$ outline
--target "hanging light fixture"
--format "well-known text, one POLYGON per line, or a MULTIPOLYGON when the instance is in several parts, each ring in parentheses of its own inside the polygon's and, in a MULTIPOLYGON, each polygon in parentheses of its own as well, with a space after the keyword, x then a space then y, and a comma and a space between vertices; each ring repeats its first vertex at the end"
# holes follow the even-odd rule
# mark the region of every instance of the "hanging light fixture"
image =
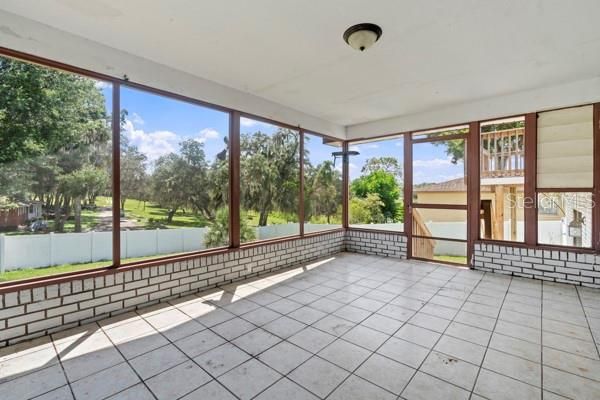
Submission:
POLYGON ((372 46, 382 36, 382 29, 377 25, 370 23, 362 23, 350 27, 343 34, 344 41, 353 48, 362 52, 372 46))

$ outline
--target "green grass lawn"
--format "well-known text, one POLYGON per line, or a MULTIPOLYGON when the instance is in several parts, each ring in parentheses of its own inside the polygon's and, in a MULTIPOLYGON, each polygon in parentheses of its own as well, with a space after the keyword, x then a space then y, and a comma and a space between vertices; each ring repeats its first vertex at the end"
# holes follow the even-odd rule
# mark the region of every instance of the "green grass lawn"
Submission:
POLYGON ((67 264, 56 266, 40 268, 22 269, 13 270, 0 274, 0 282, 28 279, 36 277, 53 275, 76 271, 79 271, 109 266, 113 263, 110 261, 99 261, 99 262, 80 264, 67 264))
MULTIPOLYGON (((37 268, 10 270, 0 275, 0 282, 28 279, 43 276, 48 276, 71 272, 78 271, 83 271, 98 268, 107 267, 112 265, 112 261, 97 261, 99 262, 88 263, 66 264, 56 266, 37 268)), ((120 260, 122 264, 146 260, 166 256, 166 255, 160 255, 132 258, 120 260)), ((175 254, 169 254, 169 256, 179 255, 180 253, 175 254)))
POLYGON ((461 264, 465 264, 466 266, 467 261, 467 257, 463 256, 443 255, 436 255, 433 257, 435 261, 449 262, 461 264))
MULTIPOLYGON (((134 221, 139 227, 156 228, 155 224, 169 228, 190 227, 203 227, 208 225, 208 221, 201 216, 191 213, 187 213, 180 210, 174 215, 172 223, 167 224, 168 209, 159 206, 153 203, 140 201, 136 199, 126 199, 124 208, 125 218, 134 221)), ((109 207, 112 203, 112 199, 105 197, 98 197, 96 204, 100 207, 109 207)))

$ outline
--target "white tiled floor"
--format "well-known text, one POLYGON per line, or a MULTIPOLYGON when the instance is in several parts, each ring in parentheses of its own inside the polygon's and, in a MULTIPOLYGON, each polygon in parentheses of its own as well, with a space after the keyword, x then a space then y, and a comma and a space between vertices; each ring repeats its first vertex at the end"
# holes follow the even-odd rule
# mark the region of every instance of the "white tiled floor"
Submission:
POLYGON ((344 253, 316 263, 141 310, 31 342, 0 350, 0 399, 24 399, 186 399, 408 399, 600 399, 600 291, 429 264, 344 253))

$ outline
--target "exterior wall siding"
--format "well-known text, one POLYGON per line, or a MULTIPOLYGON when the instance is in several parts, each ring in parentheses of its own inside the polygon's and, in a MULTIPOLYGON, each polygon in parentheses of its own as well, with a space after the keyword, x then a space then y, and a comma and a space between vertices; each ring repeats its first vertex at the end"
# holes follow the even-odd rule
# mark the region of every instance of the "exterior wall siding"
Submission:
POLYGON ((150 305, 255 276, 341 252, 344 248, 344 231, 339 231, 239 250, 216 255, 207 255, 179 262, 172 262, 157 266, 141 267, 121 272, 83 279, 75 279, 69 282, 4 293, 0 297, 0 347, 21 341, 45 335, 150 305))
POLYGON ((474 268, 479 270, 557 282, 600 288, 600 255, 584 253, 573 250, 557 250, 535 249, 506 245, 475 243, 473 262, 474 268))

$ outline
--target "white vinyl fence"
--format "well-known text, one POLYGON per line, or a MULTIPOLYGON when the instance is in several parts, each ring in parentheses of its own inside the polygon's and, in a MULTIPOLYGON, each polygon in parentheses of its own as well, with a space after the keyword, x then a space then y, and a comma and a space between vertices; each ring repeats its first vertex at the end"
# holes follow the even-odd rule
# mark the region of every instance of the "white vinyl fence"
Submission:
MULTIPOLYGON (((112 232, 91 232, 79 233, 57 233, 26 235, 0 235, 0 272, 16 269, 44 267, 56 265, 94 262, 112 259, 112 232)), ((121 232, 121 259, 197 251, 205 248, 205 236, 210 228, 179 228, 177 229, 131 230, 121 232)), ((284 236, 296 235, 299 231, 298 224, 283 224, 256 228, 256 239, 261 240, 284 236)), ((305 232, 312 232, 322 230, 338 228, 340 225, 305 224, 305 232)))

